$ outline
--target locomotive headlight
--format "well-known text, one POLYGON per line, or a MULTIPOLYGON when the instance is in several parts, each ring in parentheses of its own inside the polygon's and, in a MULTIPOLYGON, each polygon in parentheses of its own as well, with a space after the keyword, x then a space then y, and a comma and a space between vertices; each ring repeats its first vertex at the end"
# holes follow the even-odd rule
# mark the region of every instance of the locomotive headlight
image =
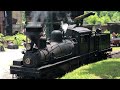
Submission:
POLYGON ((26 50, 30 50, 31 48, 31 46, 28 42, 26 45, 26 50))
POLYGON ((30 64, 31 63, 30 58, 26 58, 24 62, 26 63, 24 64, 30 64))

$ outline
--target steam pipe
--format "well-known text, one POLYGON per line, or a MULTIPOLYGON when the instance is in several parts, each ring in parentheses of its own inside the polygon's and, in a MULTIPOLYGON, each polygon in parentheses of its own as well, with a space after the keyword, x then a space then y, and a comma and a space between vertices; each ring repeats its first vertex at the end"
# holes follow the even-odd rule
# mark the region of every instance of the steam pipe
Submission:
POLYGON ((92 15, 96 15, 95 14, 94 12, 91 12, 89 13, 75 17, 72 21, 68 22, 68 24, 76 24, 76 26, 80 26, 79 25, 80 22, 82 26, 82 21, 83 19, 88 17, 92 15))
POLYGON ((87 17, 92 16, 90 15, 95 15, 95 13, 93 12, 91 12, 89 13, 75 17, 74 20, 75 21, 80 20, 78 21, 82 20, 87 17))

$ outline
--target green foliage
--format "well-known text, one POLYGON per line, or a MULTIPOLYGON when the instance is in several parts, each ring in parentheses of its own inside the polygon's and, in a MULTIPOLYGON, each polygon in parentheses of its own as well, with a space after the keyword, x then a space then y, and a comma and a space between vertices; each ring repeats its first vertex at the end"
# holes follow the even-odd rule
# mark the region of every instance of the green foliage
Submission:
POLYGON ((3 36, 4 36, 1 32, 0 35, 0 46, 4 46, 3 45, 1 42, 3 41, 3 36))
POLYGON ((23 41, 21 40, 26 40, 26 36, 24 34, 18 33, 16 35, 10 36, 6 36, 3 38, 7 41, 11 41, 15 44, 19 45, 20 46, 21 45, 23 41))
POLYGON ((14 41, 17 45, 21 45, 24 39, 24 42, 26 40, 26 36, 23 34, 17 33, 14 37, 14 41), (16 39, 15 40, 15 38, 16 38, 16 39))
POLYGON ((112 51, 120 51, 120 47, 114 47, 113 46, 112 51))
POLYGON ((0 46, 4 46, 3 45, 0 41, 0 46))
MULTIPOLYGON (((26 41, 26 36, 24 34, 20 33, 18 33, 12 36, 4 36, 4 35, 0 33, 0 41, 10 41, 14 43, 15 44, 16 44, 20 46, 22 44, 23 40, 26 41)), ((1 42, 1 44, 2 44, 2 43, 1 42)))
POLYGON ((87 18, 85 18, 85 22, 88 24, 95 24, 98 18, 97 13, 94 15, 90 16, 87 18))
MULTIPOLYGON (((120 12, 118 11, 94 11, 96 14, 92 16, 87 17, 89 18, 84 19, 84 22, 87 24, 95 24, 93 25, 98 24, 102 24, 100 25, 107 24, 109 22, 120 22, 120 12)), ((84 12, 86 13, 90 12, 88 11, 84 12)))
POLYGON ((97 16, 99 17, 103 17, 107 15, 108 15, 109 11, 98 11, 101 13, 97 16))
POLYGON ((110 22, 110 19, 108 15, 106 15, 103 17, 99 17, 97 14, 97 12, 95 15, 89 16, 89 17, 85 19, 85 22, 88 24, 94 25, 103 24, 101 25, 108 23, 106 22, 110 22))
POLYGON ((105 33, 109 33, 111 32, 106 29, 104 32, 105 33))
POLYGON ((107 14, 103 17, 104 19, 103 23, 104 22, 103 24, 108 24, 106 23, 111 22, 111 19, 110 18, 107 14))
POLYGON ((120 38, 120 34, 118 34, 119 39, 120 38))
POLYGON ((14 37, 12 36, 6 36, 5 35, 4 40, 9 41, 14 41, 14 37))
POLYGON ((112 22, 120 22, 120 12, 115 12, 111 18, 112 22))
POLYGON ((4 36, 1 32, 0 34, 0 38, 4 36))
POLYGON ((66 75, 61 78, 62 79, 120 79, 120 68, 119 70, 120 66, 120 58, 114 58, 106 60, 105 60, 90 64, 83 66, 82 66, 79 68, 71 72, 66 74, 66 75))

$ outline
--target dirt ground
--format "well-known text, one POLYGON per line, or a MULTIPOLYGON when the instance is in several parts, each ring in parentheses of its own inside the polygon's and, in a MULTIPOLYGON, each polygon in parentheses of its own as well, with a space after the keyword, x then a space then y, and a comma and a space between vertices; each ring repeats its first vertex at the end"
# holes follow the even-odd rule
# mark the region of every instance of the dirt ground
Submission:
POLYGON ((23 57, 23 54, 20 52, 24 49, 13 49, 15 50, 11 49, 8 49, 4 52, 0 52, 0 79, 12 79, 12 75, 10 73, 10 65, 14 64, 13 63, 13 60, 19 59, 23 57))

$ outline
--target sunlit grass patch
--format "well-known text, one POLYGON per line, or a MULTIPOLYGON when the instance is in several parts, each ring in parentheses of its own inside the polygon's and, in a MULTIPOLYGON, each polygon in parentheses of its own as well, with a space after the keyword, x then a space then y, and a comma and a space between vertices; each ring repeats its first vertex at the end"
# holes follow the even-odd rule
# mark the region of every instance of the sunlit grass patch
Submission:
POLYGON ((111 59, 105 60, 90 64, 83 66, 82 66, 79 68, 69 73, 68 73, 61 78, 62 79, 120 79, 120 58, 116 59, 111 59))
POLYGON ((112 51, 120 51, 120 47, 112 47, 112 51))

